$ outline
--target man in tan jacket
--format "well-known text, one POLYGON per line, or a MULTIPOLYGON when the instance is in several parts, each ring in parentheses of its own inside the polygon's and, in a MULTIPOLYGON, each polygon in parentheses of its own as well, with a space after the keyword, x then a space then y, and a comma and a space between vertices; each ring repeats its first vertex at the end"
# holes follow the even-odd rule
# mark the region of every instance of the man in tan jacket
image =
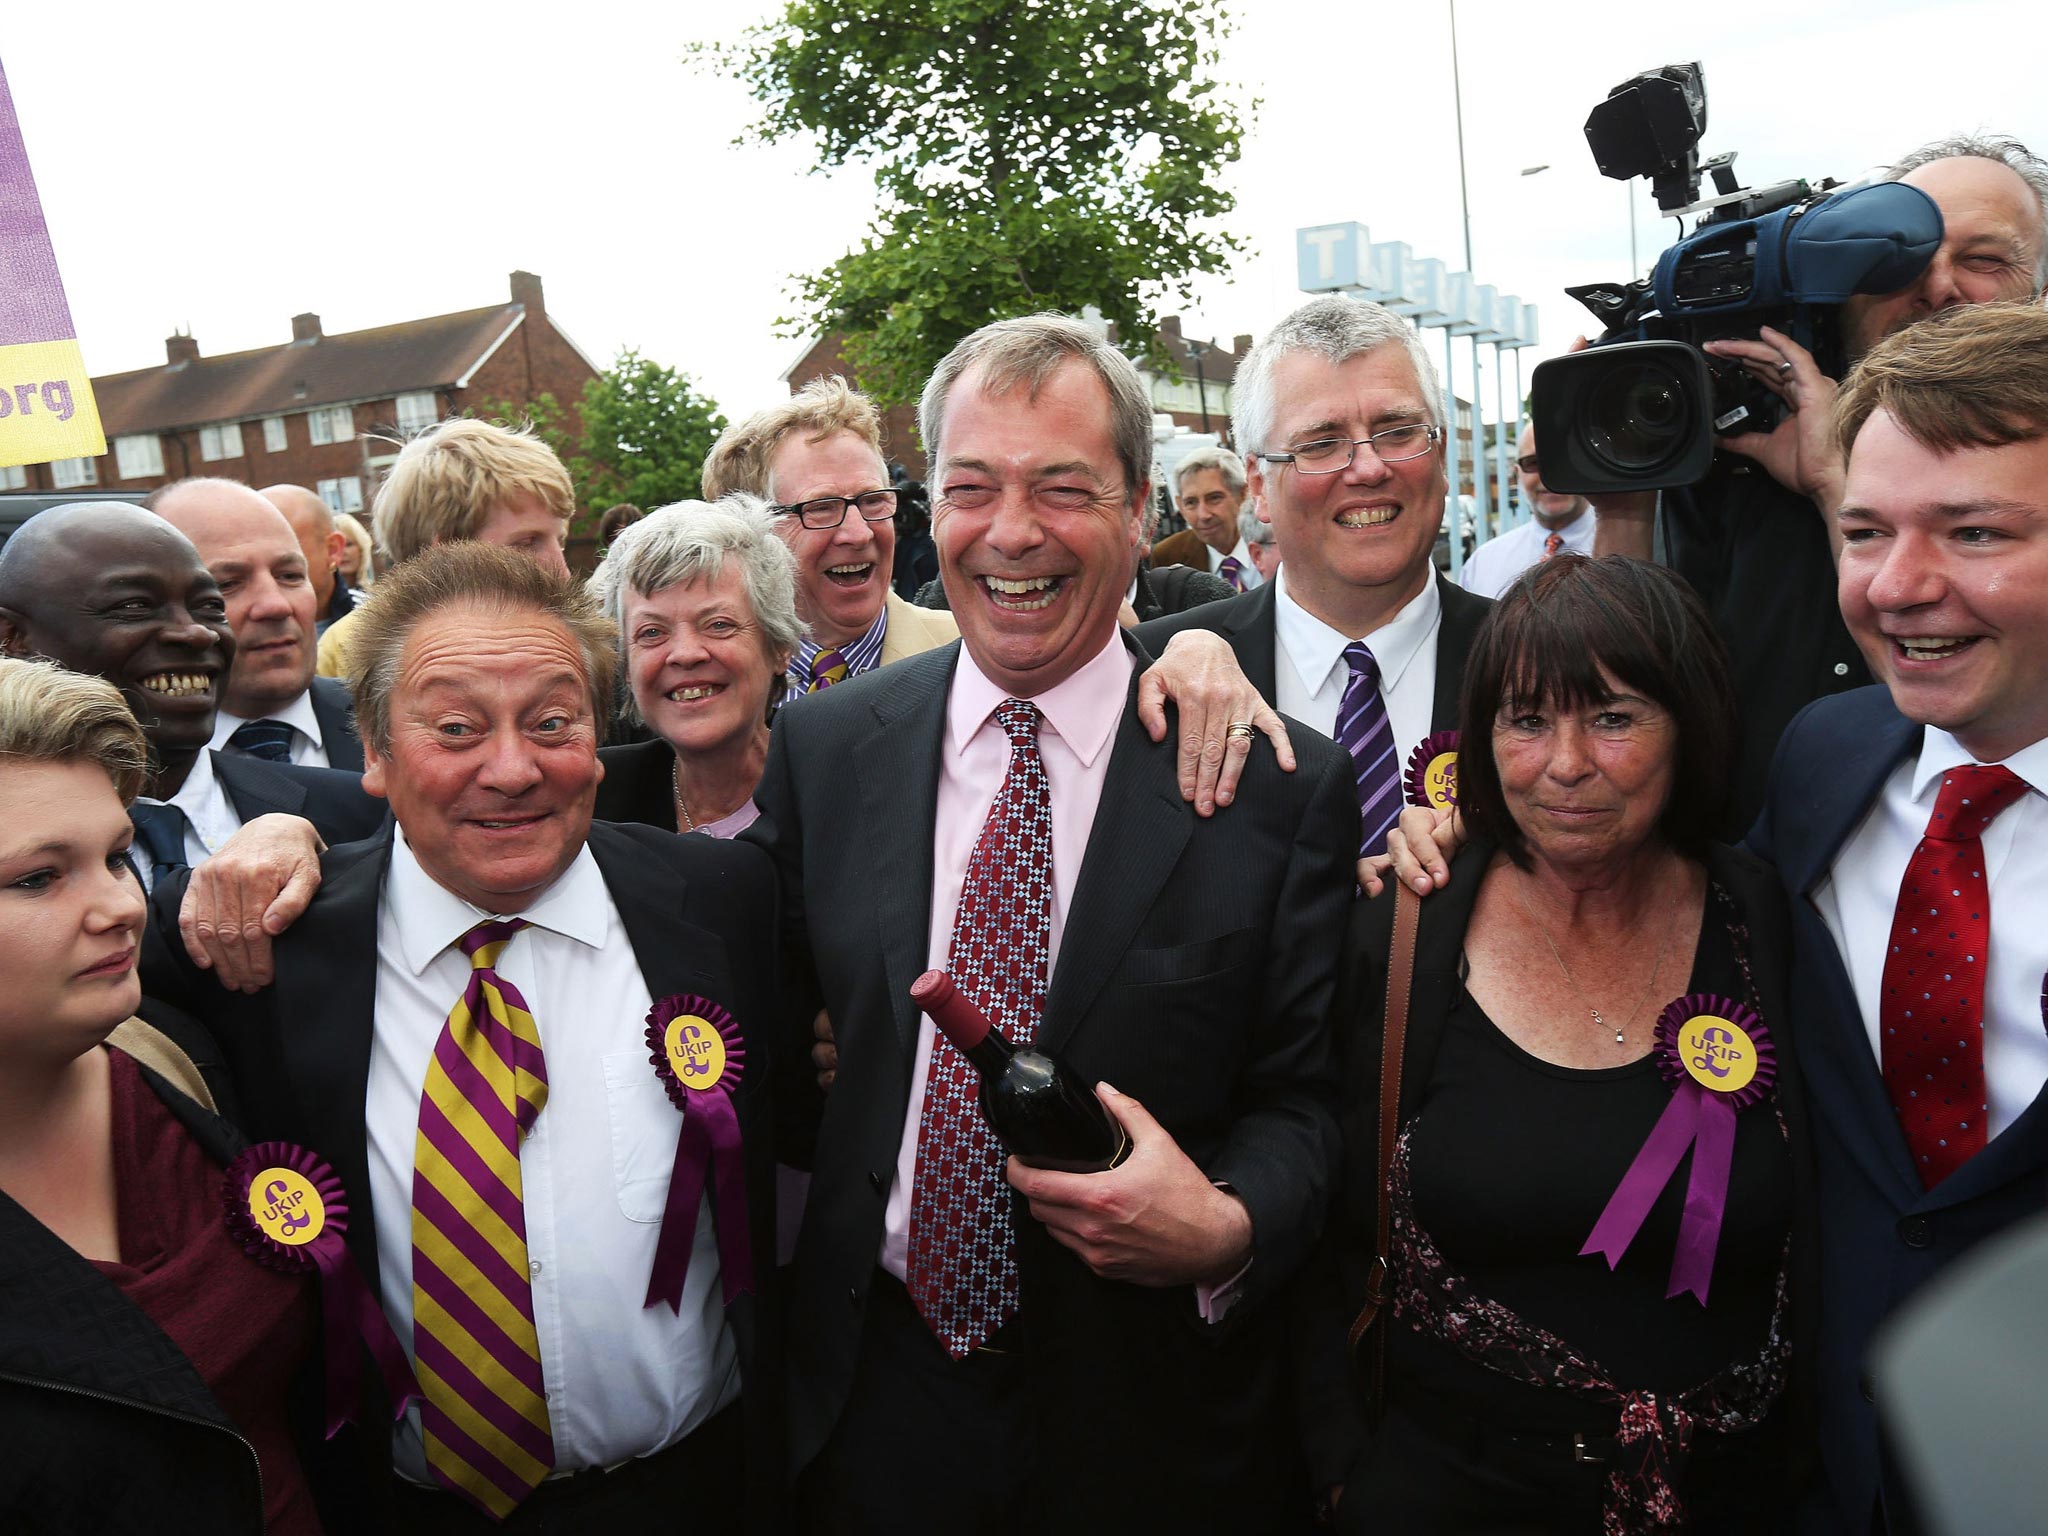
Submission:
POLYGON ((952 641, 959 633, 951 614, 908 605, 891 591, 897 497, 883 464, 879 415, 873 403, 836 376, 812 381, 785 402, 757 413, 721 436, 704 465, 703 496, 711 501, 737 489, 766 499, 797 562, 797 606, 808 630, 788 668, 792 695, 812 692, 952 641))

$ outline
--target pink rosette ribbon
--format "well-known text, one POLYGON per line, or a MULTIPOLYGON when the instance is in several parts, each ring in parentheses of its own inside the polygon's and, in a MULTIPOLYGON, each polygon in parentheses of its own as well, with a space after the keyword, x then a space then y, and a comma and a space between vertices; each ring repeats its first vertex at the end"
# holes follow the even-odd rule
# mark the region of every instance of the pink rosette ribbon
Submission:
POLYGON ((1617 1265, 1687 1151, 1693 1149, 1693 1159, 1666 1298, 1690 1291, 1705 1305, 1727 1199, 1737 1113, 1767 1096, 1775 1079, 1775 1051, 1767 1028, 1752 1008, 1725 997, 1693 993, 1673 1001, 1657 1020, 1655 1053, 1662 1075, 1673 1084, 1672 1098, 1610 1198, 1580 1254, 1604 1256, 1611 1269, 1617 1265))
POLYGON ((360 1395, 362 1349, 367 1349, 383 1380, 395 1423, 421 1395, 410 1364, 345 1243, 349 1210, 343 1186, 331 1167, 315 1154, 291 1143, 274 1141, 249 1146, 228 1165, 222 1188, 227 1230, 253 1260, 287 1276, 318 1272, 323 1323, 326 1435, 330 1438, 354 1418, 360 1395))
POLYGON ((740 1129, 732 1096, 743 1076, 745 1049, 738 1025, 722 1007, 698 995, 671 995, 655 1001, 647 1017, 646 1039, 657 1076, 683 1119, 644 1307, 664 1302, 678 1313, 692 1249, 698 1205, 709 1185, 726 1304, 755 1288, 740 1129))
POLYGON ((1405 774, 1405 799, 1409 805, 1430 809, 1451 808, 1457 806, 1457 758, 1460 742, 1458 730, 1447 730, 1430 735, 1415 748, 1408 761, 1405 774), (1450 762, 1438 766, 1439 760, 1447 756, 1450 762))

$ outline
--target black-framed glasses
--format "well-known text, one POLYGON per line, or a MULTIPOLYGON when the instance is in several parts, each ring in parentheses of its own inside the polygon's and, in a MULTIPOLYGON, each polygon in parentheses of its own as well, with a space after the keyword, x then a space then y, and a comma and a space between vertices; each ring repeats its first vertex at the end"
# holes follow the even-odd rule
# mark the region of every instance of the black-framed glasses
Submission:
POLYGON ((1540 461, 1536 455, 1521 456, 1515 461, 1518 472, 1528 475, 1537 475, 1540 470, 1540 461))
POLYGON ((1443 430, 1431 424, 1413 423, 1389 428, 1359 440, 1329 438, 1303 443, 1284 453, 1261 453, 1256 456, 1266 463, 1292 463, 1299 473, 1316 475, 1340 472, 1353 463, 1357 446, 1368 446, 1382 463, 1396 463, 1421 457, 1430 452, 1441 439, 1443 430))
POLYGON ((898 493, 894 488, 866 492, 852 497, 818 497, 794 504, 769 506, 772 514, 797 516, 803 528, 820 531, 835 529, 841 525, 849 508, 855 509, 866 522, 879 522, 893 517, 898 504, 898 493))

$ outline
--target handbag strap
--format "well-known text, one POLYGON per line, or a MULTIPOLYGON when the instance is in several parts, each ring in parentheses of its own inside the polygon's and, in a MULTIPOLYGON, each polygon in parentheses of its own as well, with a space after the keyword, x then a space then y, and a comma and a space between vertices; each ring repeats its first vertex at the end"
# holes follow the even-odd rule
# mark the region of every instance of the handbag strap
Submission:
POLYGON ((210 1111, 219 1113, 214 1097, 195 1063, 171 1038, 138 1017, 132 1017, 115 1027, 107 1038, 107 1043, 121 1050, 137 1062, 150 1068, 181 1092, 210 1111))
MULTIPOLYGON (((1366 1283, 1366 1301, 1348 1331, 1348 1342, 1354 1352, 1390 1297, 1391 1202, 1388 1181, 1398 1134, 1401 1081, 1422 899, 1403 883, 1396 886, 1396 901, 1388 968, 1388 986, 1383 1026, 1375 1193, 1375 1252, 1366 1283)), ((1378 1397, 1384 1360, 1383 1329, 1374 1334, 1374 1396, 1378 1397)))

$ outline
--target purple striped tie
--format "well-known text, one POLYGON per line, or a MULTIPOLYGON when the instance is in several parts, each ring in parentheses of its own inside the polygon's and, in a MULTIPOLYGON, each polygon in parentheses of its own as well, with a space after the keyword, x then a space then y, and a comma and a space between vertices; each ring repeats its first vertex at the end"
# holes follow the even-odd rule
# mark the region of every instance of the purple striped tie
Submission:
POLYGON ((1243 578, 1243 564, 1233 556, 1224 558, 1218 565, 1217 575, 1235 591, 1240 593, 1246 590, 1243 578))
POLYGON ((436 1043, 420 1105, 414 1182, 413 1275, 415 1366, 423 1392, 422 1423, 428 1467, 441 1483, 499 1520, 506 1518, 554 1466, 554 1452, 534 1316, 523 1208, 520 1145, 547 1099, 547 1076, 537 1028, 520 993, 494 970, 505 944, 528 923, 512 919, 479 923, 458 941, 473 966, 468 982, 436 1043))
POLYGON ((1389 717, 1380 690, 1380 668, 1368 646, 1356 640, 1346 646, 1343 655, 1351 674, 1338 709, 1335 740, 1349 752, 1354 766, 1362 817, 1361 858, 1384 852, 1387 834, 1401 811, 1400 775, 1389 717))

